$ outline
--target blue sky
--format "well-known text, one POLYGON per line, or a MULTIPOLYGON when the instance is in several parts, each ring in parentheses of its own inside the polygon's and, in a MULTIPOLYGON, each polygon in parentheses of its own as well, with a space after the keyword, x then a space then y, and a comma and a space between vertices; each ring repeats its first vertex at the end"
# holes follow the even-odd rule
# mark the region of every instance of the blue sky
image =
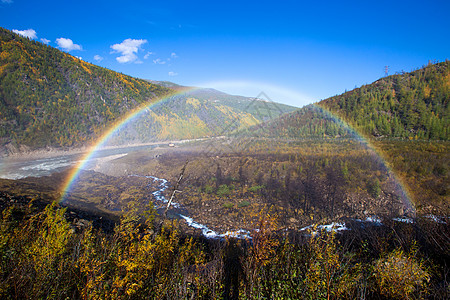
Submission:
POLYGON ((450 50, 450 1, 233 1, 93 1, 66 1, 0 0, 0 26, 26 35, 98 65, 144 79, 167 80, 186 85, 214 87, 229 93, 255 96, 262 90, 274 100, 300 107, 374 81, 383 76, 385 65, 389 66, 389 74, 417 69, 431 61, 442 61, 449 58, 450 50))

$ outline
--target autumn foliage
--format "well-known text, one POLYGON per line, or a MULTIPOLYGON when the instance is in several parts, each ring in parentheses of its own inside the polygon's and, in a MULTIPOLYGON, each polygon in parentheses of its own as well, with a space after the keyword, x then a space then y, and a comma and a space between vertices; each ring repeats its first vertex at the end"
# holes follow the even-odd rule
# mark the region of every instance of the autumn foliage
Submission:
MULTIPOLYGON (((309 236, 278 232, 277 217, 267 209, 255 214, 255 225, 252 240, 239 240, 231 238, 224 240, 208 240, 198 236, 189 236, 183 233, 176 222, 165 223, 161 232, 155 232, 152 222, 146 221, 131 204, 111 233, 89 225, 79 229, 66 219, 67 211, 53 203, 41 211, 32 205, 25 207, 11 205, 3 209, 0 225, 0 295, 1 299, 37 299, 41 298, 62 299, 228 299, 353 299, 357 298, 376 299, 380 297, 411 299, 429 297, 444 299, 448 296, 448 284, 444 274, 449 270, 436 257, 441 256, 445 261, 445 252, 437 255, 419 246, 422 242, 405 242, 412 234, 396 228, 399 240, 391 239, 389 234, 377 238, 377 243, 381 241, 382 249, 378 251, 371 240, 376 231, 368 229, 362 234, 344 236, 312 228, 309 236)), ((440 246, 445 248, 449 245, 441 242, 440 246)))

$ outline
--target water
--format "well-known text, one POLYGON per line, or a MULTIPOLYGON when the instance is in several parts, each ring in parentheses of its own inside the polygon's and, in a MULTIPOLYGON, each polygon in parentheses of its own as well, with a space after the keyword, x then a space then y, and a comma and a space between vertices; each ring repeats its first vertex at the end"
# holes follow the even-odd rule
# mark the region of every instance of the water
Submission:
MULTIPOLYGON (((88 162, 83 161, 84 154, 71 154, 58 156, 49 158, 33 159, 28 160, 24 159, 6 160, 2 161, 0 165, 0 178, 15 180, 28 177, 37 177, 48 176, 54 173, 64 171, 84 162, 83 167, 84 170, 95 170, 99 164, 105 163, 106 161, 119 158, 136 151, 149 150, 158 145, 146 146, 139 146, 119 148, 100 150, 95 152, 88 162)), ((210 229, 205 225, 195 221, 190 217, 186 215, 178 213, 177 216, 185 220, 190 227, 200 229, 205 237, 212 238, 222 238, 227 237, 246 238, 251 239, 249 232, 244 230, 230 231, 222 234, 210 229)), ((132 175, 128 175, 131 176, 149 178, 158 183, 158 189, 152 193, 155 200, 164 203, 169 203, 163 193, 168 187, 168 180, 152 176, 132 175)), ((175 208, 180 208, 180 204, 172 201, 171 206, 175 208)))
MULTIPOLYGON (((25 160, 27 159, 4 160, 0 162, 0 178, 11 179, 19 179, 27 177, 39 177, 46 176, 69 169, 82 162, 83 154, 72 154, 68 155, 64 155, 48 158, 25 160)), ((98 165, 107 161, 121 157, 136 151, 149 150, 159 145, 144 146, 137 146, 120 148, 108 149, 96 151, 89 161, 82 165, 84 170, 95 170, 98 165)), ((212 238, 218 238, 231 237, 251 239, 250 232, 243 230, 229 231, 225 233, 221 234, 209 228, 205 225, 194 221, 191 217, 181 214, 176 214, 181 218, 185 220, 188 225, 194 228, 200 229, 205 237, 212 238)), ((168 187, 168 180, 151 176, 129 175, 134 176, 150 178, 155 182, 159 182, 158 189, 152 193, 156 201, 164 203, 168 202, 163 193, 168 187)), ((343 231, 347 230, 345 223, 333 223, 329 225, 321 225, 317 228, 324 229, 328 231, 343 231)), ((447 222, 441 217, 432 215, 425 216, 434 222, 445 223, 447 222)), ((377 216, 367 217, 366 222, 381 225, 381 221, 377 216)), ((406 218, 394 218, 394 221, 410 223, 414 220, 406 218)), ((175 208, 181 208, 178 203, 172 202, 171 206, 175 208)), ((312 224, 299 230, 302 231, 312 228, 312 224)))
MULTIPOLYGON (((187 216, 180 213, 175 214, 180 218, 185 220, 188 226, 201 230, 203 235, 208 238, 220 238, 231 237, 243 239, 251 239, 250 232, 241 229, 236 231, 228 231, 225 233, 221 234, 209 228, 205 225, 197 222, 193 220, 193 218, 187 216)), ((160 178, 154 176, 134 175, 128 175, 134 177, 142 177, 150 179, 153 179, 154 182, 159 182, 158 189, 152 193, 156 201, 160 201, 167 205, 168 199, 162 194, 168 187, 168 182, 166 179, 160 178)), ((180 204, 172 201, 171 206, 175 208, 180 208, 180 204)))
MULTIPOLYGON (((82 162, 84 154, 74 154, 62 155, 48 158, 34 159, 3 159, 0 163, 0 178, 9 179, 19 179, 27 177, 39 177, 46 176, 69 169, 82 162)), ((133 152, 153 148, 158 145, 147 146, 138 146, 100 150, 95 152, 94 154, 87 163, 83 165, 83 169, 88 170, 94 169, 100 163, 108 160, 115 159, 133 152)))

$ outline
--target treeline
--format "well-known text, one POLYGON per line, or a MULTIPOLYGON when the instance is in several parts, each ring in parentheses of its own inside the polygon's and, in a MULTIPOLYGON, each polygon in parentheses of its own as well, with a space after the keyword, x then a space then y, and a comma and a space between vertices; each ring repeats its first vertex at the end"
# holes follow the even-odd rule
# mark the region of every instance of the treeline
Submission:
POLYGON ((22 207, 11 205, 3 209, 0 222, 0 294, 3 299, 34 299, 39 298, 62 299, 265 299, 417 299, 448 299, 448 241, 442 237, 442 233, 448 234, 448 225, 417 219, 417 225, 394 223, 388 226, 366 226, 356 225, 344 234, 322 232, 311 235, 282 233, 277 231, 277 217, 266 210, 257 214, 251 240, 210 240, 184 234, 176 222, 166 223, 160 232, 153 224, 154 213, 150 210, 145 217, 138 215, 132 204, 112 232, 105 232, 85 222, 80 226, 66 220, 68 212, 53 204, 40 211, 30 205, 22 207))
POLYGON ((98 138, 102 131, 124 114, 142 103, 169 93, 170 89, 93 65, 61 51, 36 41, 27 39, 0 27, 0 146, 10 143, 15 146, 25 145, 31 148, 80 146, 98 138))
POLYGON ((418 70, 408 73, 394 75, 383 78, 375 82, 334 97, 329 98, 318 103, 321 106, 331 111, 350 124, 358 131, 368 136, 379 137, 391 137, 415 139, 446 140, 450 139, 450 113, 449 109, 450 93, 450 60, 440 63, 430 64, 418 70))

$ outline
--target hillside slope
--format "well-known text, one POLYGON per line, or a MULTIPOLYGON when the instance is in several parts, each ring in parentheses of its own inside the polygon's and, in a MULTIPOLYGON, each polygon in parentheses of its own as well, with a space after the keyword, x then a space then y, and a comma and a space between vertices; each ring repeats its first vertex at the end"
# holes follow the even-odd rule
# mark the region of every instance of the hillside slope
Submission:
POLYGON ((410 196, 418 209, 430 212, 436 209, 440 212, 447 212, 449 208, 448 197, 450 193, 450 167, 449 163, 450 143, 450 114, 449 110, 450 90, 450 62, 432 64, 413 72, 383 78, 373 83, 305 107, 270 121, 249 128, 243 135, 270 138, 295 140, 328 139, 332 141, 339 137, 360 139, 360 136, 369 140, 372 145, 410 190, 410 196))
POLYGON ((309 105, 289 114, 249 129, 246 134, 250 135, 291 139, 310 137, 333 137, 352 136, 351 131, 343 124, 348 124, 360 134, 367 138, 392 138, 430 140, 450 140, 450 60, 437 64, 432 64, 413 72, 389 76, 372 83, 334 97, 328 98, 313 105, 309 105))
POLYGON ((171 92, 170 89, 87 63, 59 50, 17 35, 5 29, 0 29, 0 147, 9 144, 9 149, 24 146, 33 149, 45 147, 68 147, 84 145, 98 137, 102 130, 124 113, 142 103, 171 92))
POLYGON ((331 111, 350 124, 359 132, 367 136, 407 138, 439 140, 450 140, 450 112, 449 108, 450 94, 450 60, 435 64, 430 64, 418 70, 408 73, 394 75, 379 79, 375 82, 334 97, 323 100, 317 104, 331 111))
MULTIPOLYGON (((15 34, 8 30, 0 28, 0 153, 4 154, 44 148, 48 147, 57 148, 79 147, 92 143, 118 119, 142 103, 151 102, 168 95, 188 89, 175 83, 136 79, 86 62, 59 50, 15 34)), ((269 119, 269 115, 275 117, 285 112, 293 111, 294 107, 278 104, 278 109, 267 115, 264 111, 265 102, 239 96, 233 96, 211 89, 195 89, 172 98, 152 107, 130 130, 124 131, 116 138, 115 143, 125 143, 197 138, 227 133, 236 129, 248 127, 269 119)))
POLYGON ((153 105, 143 114, 129 123, 113 136, 109 143, 116 144, 127 144, 171 140, 190 139, 225 135, 249 128, 262 122, 274 119, 282 114, 290 112, 297 108, 290 106, 247 97, 230 95, 213 89, 195 89, 170 97, 169 99, 153 105))
POLYGON ((319 106, 314 104, 311 104, 290 113, 282 115, 278 118, 257 125, 239 132, 238 135, 280 139, 294 139, 334 137, 349 137, 353 136, 353 132, 334 116, 319 106))

